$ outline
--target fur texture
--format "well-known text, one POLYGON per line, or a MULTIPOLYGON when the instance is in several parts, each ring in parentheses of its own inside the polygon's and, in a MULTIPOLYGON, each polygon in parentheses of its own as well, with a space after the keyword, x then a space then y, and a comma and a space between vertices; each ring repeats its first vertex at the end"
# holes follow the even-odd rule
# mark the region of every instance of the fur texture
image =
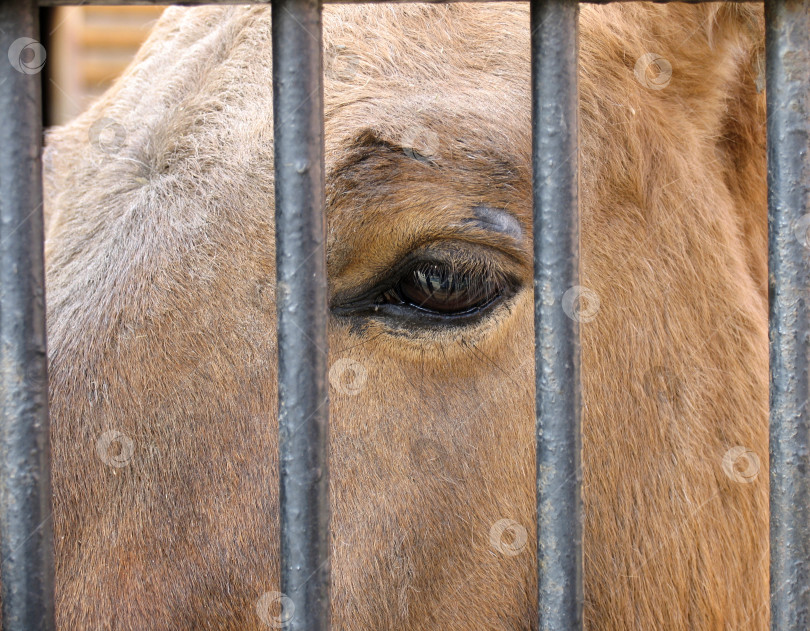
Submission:
MULTIPOLYGON (((46 159, 47 262, 58 627, 67 630, 262 629, 261 595, 278 590, 277 458, 270 13, 269 7, 169 8, 127 72, 86 114, 50 135, 46 159)), ((534 533, 533 397, 529 31, 526 5, 490 5, 329 6, 324 11, 328 266, 332 304, 381 277, 413 249, 446 247, 460 260, 477 260, 516 280, 516 293, 486 316, 465 327, 418 327, 388 319, 335 316, 330 320, 329 363, 352 360, 362 365, 359 394, 332 389, 333 627, 342 631, 535 630, 535 553, 531 544, 534 533), (523 239, 473 229, 459 232, 473 207, 507 209, 522 225, 523 239), (495 544, 502 519, 512 519, 506 553, 495 544)), ((580 39, 582 282, 601 302, 582 330, 586 628, 590 630, 765 630, 768 619, 767 341, 764 96, 755 89, 763 26, 757 10, 747 6, 622 4, 582 7, 580 39), (647 69, 636 62, 650 52, 667 60, 647 69)))

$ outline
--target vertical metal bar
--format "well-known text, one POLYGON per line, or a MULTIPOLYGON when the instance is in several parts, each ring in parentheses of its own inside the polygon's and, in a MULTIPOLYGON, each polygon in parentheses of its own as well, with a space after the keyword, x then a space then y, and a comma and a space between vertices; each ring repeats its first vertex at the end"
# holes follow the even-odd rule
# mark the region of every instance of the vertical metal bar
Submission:
POLYGON ((53 587, 53 537, 52 533, 47 370, 44 295, 43 228, 41 168, 41 90, 39 70, 44 62, 44 49, 36 42, 39 33, 36 0, 0 1, 0 207, 0 421, 0 579, 2 583, 2 628, 6 631, 54 630, 53 587))
POLYGON ((769 239, 770 321, 770 472, 771 628, 775 631, 805 631, 810 628, 810 422, 808 368, 810 356, 810 0, 766 0, 766 37, 769 239))
POLYGON ((536 364, 536 391, 539 629, 543 631, 574 631, 582 628, 582 563, 580 393, 579 329, 576 315, 563 308, 563 294, 578 291, 578 245, 579 237, 577 140, 578 136, 578 2, 574 0, 531 0, 531 27, 533 170, 534 278, 536 364))
POLYGON ((328 435, 327 328, 327 292, 325 247, 321 6, 320 0, 272 0, 274 138, 275 142, 275 192, 279 389, 281 551, 281 591, 293 603, 285 629, 289 631, 319 631, 329 629, 329 501, 327 449, 328 435))

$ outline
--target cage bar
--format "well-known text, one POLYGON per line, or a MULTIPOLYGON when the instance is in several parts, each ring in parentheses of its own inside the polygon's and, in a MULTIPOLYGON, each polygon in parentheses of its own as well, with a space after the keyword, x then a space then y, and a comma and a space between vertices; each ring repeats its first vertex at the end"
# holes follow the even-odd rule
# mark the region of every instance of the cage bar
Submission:
POLYGON ((39 73, 44 51, 38 42, 38 17, 36 0, 0 2, 0 113, 0 235, 0 508, 0 580, 2 584, 2 628, 6 631, 52 630, 54 626, 53 575, 53 542, 51 502, 47 364, 46 353, 42 193, 41 172, 41 86, 39 73))
MULTIPOLYGON (((325 249, 321 0, 273 0, 273 93, 275 146, 279 395, 282 626, 292 631, 329 629, 329 552, 327 318, 325 249)), ((553 631, 582 629, 582 550, 579 321, 583 291, 578 282, 577 32, 578 4, 575 0, 531 0, 532 118, 534 206, 539 629, 553 631)), ((41 78, 23 57, 15 67, 13 55, 0 65, 0 111, 12 114, 0 120, 0 493, 0 536, 3 630, 53 629, 53 555, 47 399, 41 172, 41 78)), ((770 385, 771 591, 771 629, 790 631, 810 628, 810 428, 808 424, 810 317, 810 0, 766 0, 771 381, 770 385)), ((37 6, 77 5, 76 0, 18 0, 0 3, 0 52, 24 49, 37 40, 37 6)), ((83 0, 81 4, 117 5, 162 4, 161 0, 83 0)), ((186 0, 184 4, 245 4, 252 0, 186 0)), ((329 2, 411 0, 323 0, 329 2)))
POLYGON ((330 588, 328 463, 327 300, 324 199, 324 158, 321 1, 317 0, 274 0, 272 8, 273 83, 277 291, 281 557, 281 588, 285 605, 280 620, 288 631, 326 631, 329 627, 330 588))
POLYGON ((769 321, 771 374, 770 379, 770 559, 771 630, 776 631, 800 631, 810 628, 810 425, 808 419, 810 336, 810 0, 769 0, 765 3, 767 96, 769 267, 770 314, 769 321))
POLYGON ((583 299, 579 285, 578 138, 578 4, 576 0, 531 0, 531 63, 532 117, 536 412, 536 436, 539 627, 540 631, 574 631, 582 628, 582 549, 580 401, 579 301, 583 299))

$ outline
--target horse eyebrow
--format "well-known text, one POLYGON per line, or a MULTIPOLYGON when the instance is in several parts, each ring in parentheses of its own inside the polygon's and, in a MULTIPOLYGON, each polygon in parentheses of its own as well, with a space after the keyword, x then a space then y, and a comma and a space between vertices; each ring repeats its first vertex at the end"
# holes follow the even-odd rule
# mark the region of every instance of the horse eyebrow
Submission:
POLYGON ((402 143, 394 141, 384 137, 371 129, 365 129, 354 137, 348 147, 349 158, 335 167, 335 172, 358 164, 373 156, 397 154, 403 155, 427 164, 433 163, 429 156, 423 156, 417 150, 402 143))
MULTIPOLYGON (((462 233, 488 233, 505 247, 522 249, 526 240, 526 233, 519 219, 503 207, 480 202, 469 207, 462 217, 457 217, 453 223, 456 230, 462 233)), ((428 157, 418 155, 416 151, 401 143, 393 142, 371 129, 364 129, 353 137, 348 145, 345 158, 331 169, 327 177, 344 175, 369 160, 382 157, 407 156, 432 167, 435 163, 428 157)), ((439 234, 447 234, 444 230, 439 234)))
POLYGON ((518 242, 522 242, 524 237, 524 232, 519 221, 515 216, 504 209, 494 207, 487 205, 480 204, 472 207, 472 212, 474 217, 463 219, 461 224, 472 225, 481 229, 509 236, 518 242))

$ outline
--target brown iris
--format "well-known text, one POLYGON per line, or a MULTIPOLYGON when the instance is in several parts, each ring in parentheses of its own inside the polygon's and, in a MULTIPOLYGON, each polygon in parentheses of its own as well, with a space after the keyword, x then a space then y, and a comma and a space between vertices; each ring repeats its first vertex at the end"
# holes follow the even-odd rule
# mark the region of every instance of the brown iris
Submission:
POLYGON ((384 302, 409 305, 426 311, 448 315, 470 313, 487 305, 502 293, 502 286, 489 275, 480 273, 472 274, 453 269, 446 265, 431 263, 414 268, 403 277, 396 286, 384 295, 384 302))

